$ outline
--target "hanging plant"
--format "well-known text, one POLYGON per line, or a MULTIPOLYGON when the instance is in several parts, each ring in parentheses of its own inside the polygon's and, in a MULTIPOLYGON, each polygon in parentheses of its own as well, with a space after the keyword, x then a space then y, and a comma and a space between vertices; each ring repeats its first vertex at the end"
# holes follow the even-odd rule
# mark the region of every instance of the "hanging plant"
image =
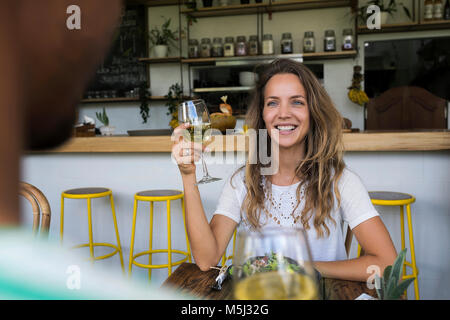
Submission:
POLYGON ((149 100, 148 96, 149 96, 147 88, 145 83, 143 83, 139 88, 139 101, 141 102, 140 109, 140 114, 143 120, 143 123, 147 123, 148 118, 150 117, 149 112, 149 100))
POLYGON ((178 83, 177 83, 170 86, 167 95, 164 97, 168 100, 167 101, 165 105, 168 106, 168 110, 167 115, 171 115, 172 116, 171 120, 169 124, 172 128, 176 128, 178 125, 178 112, 177 108, 179 104, 183 101, 183 91, 182 86, 178 83))
POLYGON ((352 85, 347 89, 349 89, 348 96, 351 101, 362 106, 369 101, 369 99, 366 93, 362 90, 361 85, 362 80, 363 82, 363 76, 361 72, 361 66, 357 65, 355 66, 354 67, 354 71, 352 81, 352 85))

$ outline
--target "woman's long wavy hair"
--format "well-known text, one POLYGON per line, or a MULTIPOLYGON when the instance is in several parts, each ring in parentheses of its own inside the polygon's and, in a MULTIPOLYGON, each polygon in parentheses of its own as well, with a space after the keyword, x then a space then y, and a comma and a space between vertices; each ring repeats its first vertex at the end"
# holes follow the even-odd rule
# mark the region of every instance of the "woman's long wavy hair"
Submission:
MULTIPOLYGON (((342 118, 325 90, 318 81, 314 74, 304 65, 289 59, 278 59, 269 64, 265 68, 259 75, 259 79, 255 87, 246 117, 248 127, 257 130, 266 128, 263 118, 265 84, 276 74, 292 74, 297 75, 305 90, 310 117, 310 127, 305 139, 305 157, 299 163, 296 169, 296 175, 301 182, 297 188, 297 205, 294 211, 299 207, 301 190, 304 186, 305 204, 300 216, 294 218, 295 223, 299 218, 305 230, 310 229, 310 218, 314 215, 313 224, 319 237, 329 236, 330 231, 326 223, 328 219, 334 223, 331 213, 337 202, 337 207, 340 207, 340 194, 338 188, 338 182, 345 166, 343 159, 342 118)), ((265 195, 261 172, 263 166, 258 158, 256 164, 250 164, 248 160, 245 166, 245 184, 247 188, 247 193, 241 208, 246 214, 245 220, 249 222, 256 229, 260 229, 260 214, 264 211, 265 195)), ((257 153, 259 149, 259 139, 255 139, 257 146, 257 153)), ((268 143, 272 143, 268 137, 268 143)))

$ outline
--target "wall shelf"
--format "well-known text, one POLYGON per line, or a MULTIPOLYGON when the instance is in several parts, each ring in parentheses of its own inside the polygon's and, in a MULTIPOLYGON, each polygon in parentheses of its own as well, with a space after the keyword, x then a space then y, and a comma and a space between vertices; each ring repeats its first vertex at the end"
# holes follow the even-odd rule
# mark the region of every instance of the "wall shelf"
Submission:
POLYGON ((154 64, 171 63, 178 63, 184 58, 180 57, 172 57, 158 58, 151 57, 147 58, 139 58, 139 61, 142 62, 150 64, 154 64))
MULTIPOLYGON (((115 98, 101 98, 87 99, 83 99, 82 98, 81 103, 110 103, 131 102, 138 102, 140 101, 138 97, 117 97, 115 98)), ((150 96, 148 97, 149 101, 163 101, 168 100, 163 96, 150 96)))
POLYGON ((145 5, 149 7, 166 6, 173 5, 177 5, 182 1, 180 0, 126 0, 127 4, 134 5, 145 5))
POLYGON ((278 58, 288 58, 300 61, 301 62, 314 60, 335 59, 354 58, 357 54, 356 50, 349 50, 347 51, 319 52, 313 53, 286 54, 274 55, 243 56, 225 57, 197 58, 182 59, 181 62, 185 64, 194 65, 224 65, 222 66, 231 65, 238 65, 253 64, 266 63, 278 58))
POLYGON ((365 26, 358 26, 357 31, 358 34, 375 34, 386 33, 401 32, 422 31, 429 30, 450 29, 450 20, 436 20, 434 21, 424 21, 404 23, 393 24, 389 24, 381 25, 381 29, 369 29, 365 26))
POLYGON ((242 92, 249 91, 254 87, 242 86, 238 86, 236 87, 224 87, 204 88, 195 88, 193 89, 193 93, 201 93, 220 92, 237 92, 244 91, 242 92))
POLYGON ((286 1, 263 3, 258 3, 239 5, 234 5, 213 7, 192 9, 182 9, 181 13, 197 18, 207 17, 228 16, 261 13, 266 13, 288 11, 295 10, 318 9, 324 8, 347 7, 351 6, 351 0, 301 0, 297 1, 286 1))

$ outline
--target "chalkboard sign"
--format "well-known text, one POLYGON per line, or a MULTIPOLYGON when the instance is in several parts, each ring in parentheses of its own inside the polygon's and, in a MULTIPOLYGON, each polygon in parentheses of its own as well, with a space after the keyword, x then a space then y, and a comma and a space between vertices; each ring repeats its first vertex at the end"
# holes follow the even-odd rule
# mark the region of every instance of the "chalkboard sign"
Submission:
POLYGON ((146 65, 137 59, 148 56, 147 27, 147 22, 146 7, 141 5, 128 5, 123 12, 122 21, 120 27, 117 31, 113 44, 108 55, 97 70, 95 76, 86 90, 84 98, 89 99, 128 97, 138 97, 138 88, 143 85, 148 88, 148 77, 146 65))

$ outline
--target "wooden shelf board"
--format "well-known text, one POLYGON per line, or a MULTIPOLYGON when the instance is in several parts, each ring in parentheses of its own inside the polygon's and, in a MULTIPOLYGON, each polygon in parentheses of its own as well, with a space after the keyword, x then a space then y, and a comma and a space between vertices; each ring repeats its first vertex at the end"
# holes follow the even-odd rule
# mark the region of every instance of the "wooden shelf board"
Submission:
POLYGON ((232 92, 245 91, 249 91, 254 87, 238 86, 236 87, 225 87, 205 88, 194 88, 193 91, 195 93, 201 93, 220 92, 228 92, 226 91, 232 92))
POLYGON ((450 29, 450 20, 439 20, 437 21, 429 21, 413 22, 405 23, 389 24, 381 25, 381 29, 369 29, 365 26, 358 26, 357 30, 358 34, 369 34, 388 33, 397 32, 420 31, 429 30, 450 29))
POLYGON ((356 50, 349 50, 347 51, 337 51, 327 52, 307 53, 303 53, 303 57, 304 61, 312 60, 331 59, 352 58, 356 56, 357 52, 356 50))
POLYGON ((350 0, 303 0, 298 1, 282 1, 273 3, 266 8, 270 12, 278 12, 296 10, 318 9, 327 8, 345 7, 350 6, 351 2, 350 0))
POLYGON ((200 58, 196 58, 182 59, 181 62, 187 64, 195 65, 210 64, 215 64, 216 62, 239 61, 247 61, 251 62, 259 60, 270 60, 278 58, 289 58, 293 59, 298 58, 303 58, 304 61, 312 60, 329 59, 354 58, 357 54, 356 50, 350 50, 346 51, 321 52, 311 53, 300 53, 292 54, 268 55, 248 56, 238 57, 240 56, 230 57, 220 57, 200 58))
POLYGON ((126 3, 132 5, 145 5, 149 7, 166 6, 173 5, 177 5, 182 1, 180 0, 127 0, 126 3))
POLYGON ((237 15, 252 14, 260 12, 268 5, 261 3, 259 4, 232 5, 226 6, 212 7, 193 9, 182 9, 180 12, 197 18, 204 17, 209 17, 226 16, 237 15))
POLYGON ((198 18, 205 17, 228 16, 236 15, 253 14, 261 12, 278 12, 295 10, 329 8, 350 6, 351 0, 298 0, 296 1, 285 1, 270 3, 256 3, 240 5, 234 5, 214 7, 193 9, 184 9, 180 12, 198 18))
MULTIPOLYGON (((135 97, 117 97, 115 98, 107 98, 83 99, 82 98, 81 103, 110 103, 129 102, 140 102, 139 98, 135 97)), ((147 98, 151 101, 162 101, 166 100, 165 96, 150 96, 147 98)))
POLYGON ((184 58, 180 57, 171 57, 159 58, 149 57, 147 58, 139 58, 138 60, 141 62, 150 63, 148 64, 164 63, 168 63, 179 62, 184 58))

